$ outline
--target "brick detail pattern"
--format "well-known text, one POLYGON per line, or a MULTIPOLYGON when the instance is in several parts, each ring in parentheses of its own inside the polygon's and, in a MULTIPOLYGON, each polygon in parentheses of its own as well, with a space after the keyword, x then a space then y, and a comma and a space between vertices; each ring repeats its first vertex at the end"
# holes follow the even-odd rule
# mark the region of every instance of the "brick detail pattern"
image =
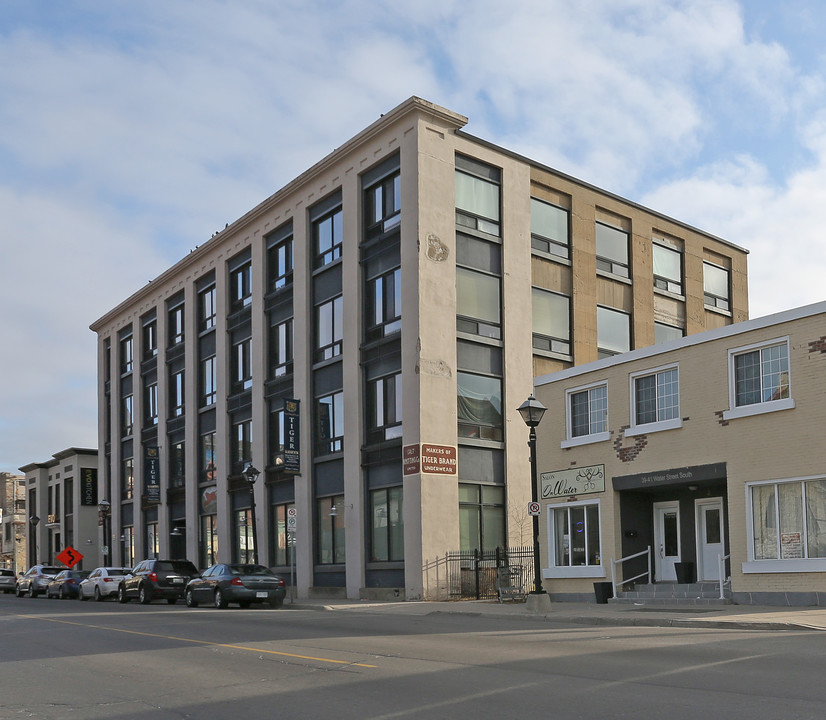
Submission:
POLYGON ((826 336, 822 336, 817 340, 808 342, 809 353, 822 353, 820 354, 826 353, 826 336))
POLYGON ((722 426, 725 427, 729 425, 729 421, 723 419, 724 411, 715 411, 715 417, 717 418, 717 422, 722 426))
POLYGON ((639 455, 648 443, 648 439, 646 435, 640 435, 634 436, 633 445, 624 448, 625 435, 625 431, 631 426, 627 425, 621 427, 613 443, 614 449, 619 460, 625 463, 634 461, 639 455))

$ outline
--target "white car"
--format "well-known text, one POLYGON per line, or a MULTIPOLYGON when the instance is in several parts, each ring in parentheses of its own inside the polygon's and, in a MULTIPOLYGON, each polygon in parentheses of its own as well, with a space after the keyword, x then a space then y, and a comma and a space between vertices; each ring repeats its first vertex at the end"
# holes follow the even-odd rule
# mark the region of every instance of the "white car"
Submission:
POLYGON ((98 601, 102 601, 107 597, 113 597, 117 596, 118 587, 123 577, 131 572, 131 568, 117 567, 98 567, 90 573, 88 577, 80 582, 78 598, 83 601, 93 598, 98 601))

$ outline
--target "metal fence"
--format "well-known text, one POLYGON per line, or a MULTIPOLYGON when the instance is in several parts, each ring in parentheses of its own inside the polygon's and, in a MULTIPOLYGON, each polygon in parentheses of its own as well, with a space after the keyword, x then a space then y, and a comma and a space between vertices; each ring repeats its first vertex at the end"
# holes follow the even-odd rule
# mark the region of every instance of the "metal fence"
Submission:
POLYGON ((533 590, 533 548, 529 547, 499 548, 489 551, 453 551, 426 563, 424 567, 425 590, 425 599, 437 601, 450 600, 497 599, 497 568, 503 567, 518 568, 519 574, 514 576, 521 577, 526 592, 533 590))

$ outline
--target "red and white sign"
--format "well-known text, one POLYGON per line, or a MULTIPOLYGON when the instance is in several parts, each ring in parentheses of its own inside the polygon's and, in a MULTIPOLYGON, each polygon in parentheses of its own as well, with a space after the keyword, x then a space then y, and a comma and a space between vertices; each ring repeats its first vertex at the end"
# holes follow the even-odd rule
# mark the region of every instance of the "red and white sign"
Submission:
POLYGON ((541 513, 540 503, 536 502, 529 502, 528 505, 528 514, 531 516, 539 516, 541 513))
POLYGON ((84 556, 79 552, 70 546, 68 546, 56 556, 56 559, 63 564, 70 568, 82 560, 84 556))
POLYGON ((457 448, 453 446, 428 443, 422 443, 404 446, 403 451, 403 475, 424 474, 458 475, 458 459, 457 448))

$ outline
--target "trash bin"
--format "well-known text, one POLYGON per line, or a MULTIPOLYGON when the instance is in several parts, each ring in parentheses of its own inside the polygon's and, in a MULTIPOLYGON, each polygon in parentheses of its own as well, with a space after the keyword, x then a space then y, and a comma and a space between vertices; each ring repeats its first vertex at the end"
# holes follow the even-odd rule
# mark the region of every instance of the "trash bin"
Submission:
POLYGON ((679 562, 675 564, 675 568, 677 583, 682 584, 689 584, 694 582, 694 562, 679 562))
POLYGON ((597 604, 608 604, 608 599, 613 597, 613 588, 611 582, 594 582, 594 588, 595 596, 597 604))

